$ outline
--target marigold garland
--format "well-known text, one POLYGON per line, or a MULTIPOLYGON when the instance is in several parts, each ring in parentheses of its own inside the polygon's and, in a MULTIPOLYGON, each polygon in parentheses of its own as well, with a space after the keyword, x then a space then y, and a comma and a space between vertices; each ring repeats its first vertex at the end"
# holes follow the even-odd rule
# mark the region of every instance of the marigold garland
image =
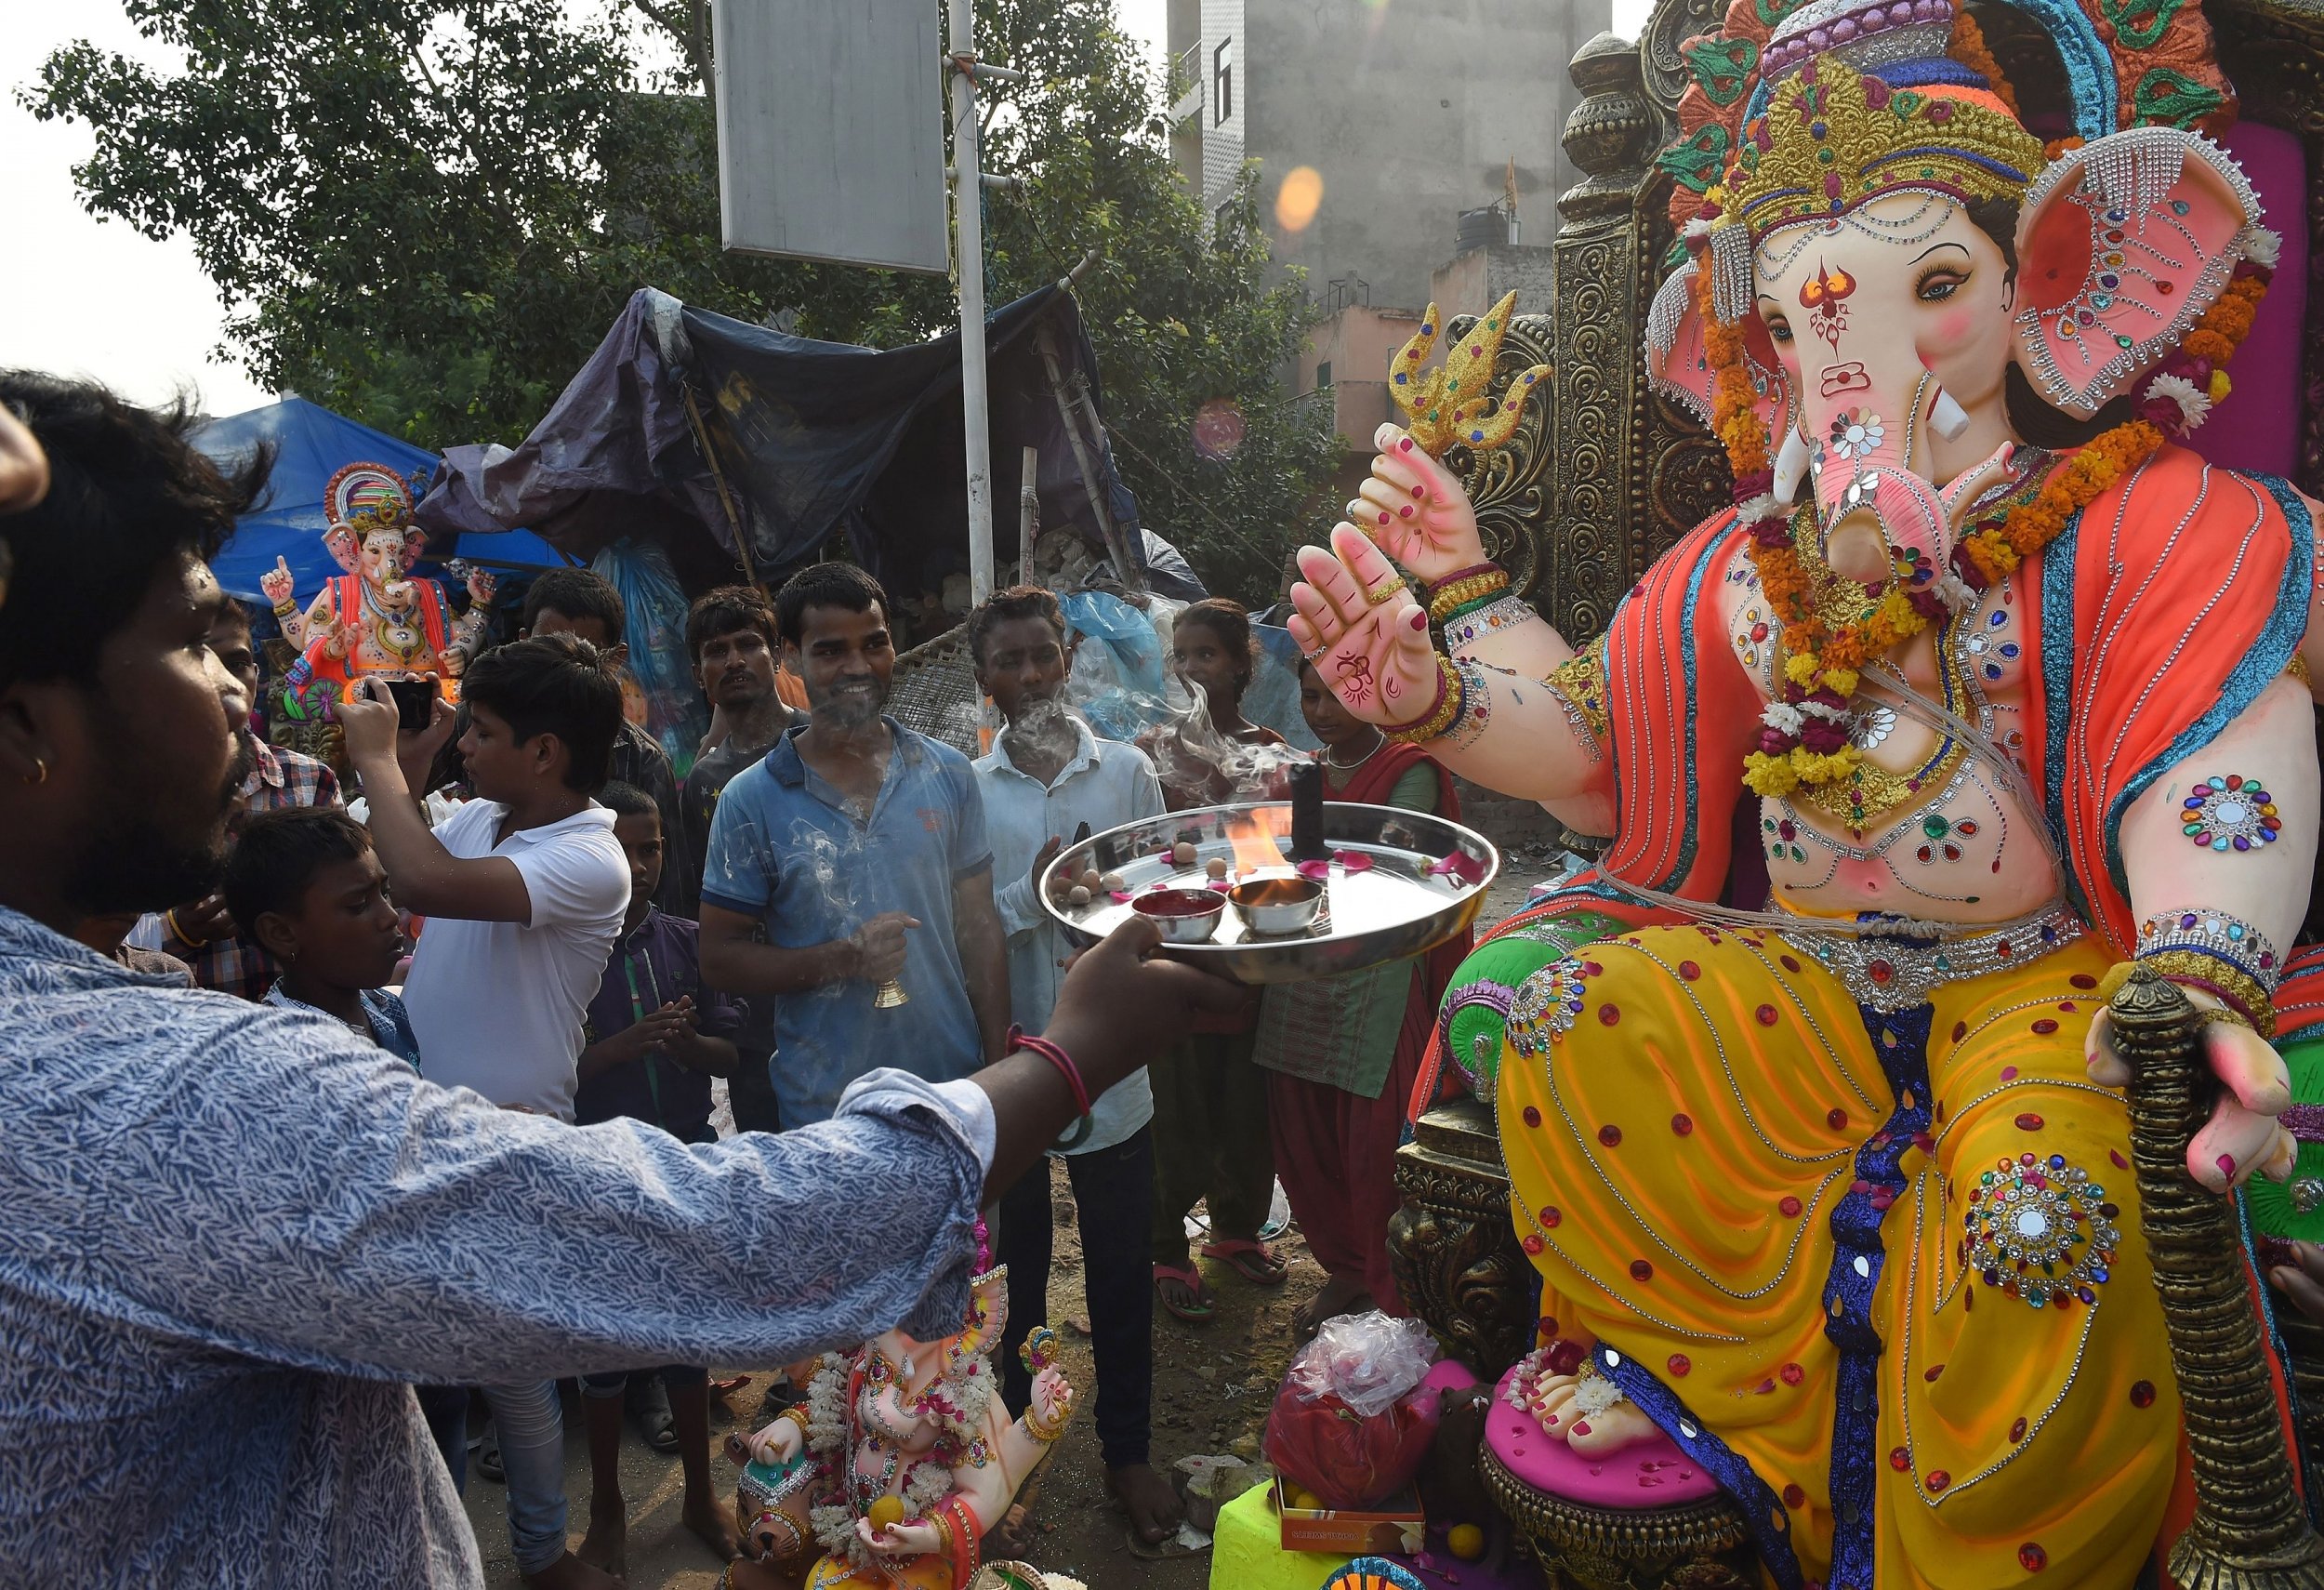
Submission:
MULTIPOLYGON (((1734 475, 1736 501, 1751 535, 1750 552, 1765 595, 1782 625, 1783 697, 1769 706, 1760 749, 1746 757, 1745 784, 1763 798, 1845 781, 1859 769, 1861 755, 1849 742, 1850 707, 1865 664, 1887 654, 1949 611, 1939 570, 1914 560, 1863 618, 1833 628, 1816 611, 1813 576, 1799 553, 1789 518, 1772 502, 1768 432, 1744 360, 1743 326, 1720 321, 1712 311, 1710 272, 1698 265, 1695 285, 1707 356, 1714 373, 1712 429, 1726 449, 1734 475)), ((2248 334, 2272 272, 2272 260, 2239 262, 2227 286, 2148 383, 2135 418, 2113 428, 2062 459, 2032 497, 1975 526, 1951 550, 1949 574, 1965 598, 1987 590, 2054 538, 2087 504, 2160 449, 2168 432, 2186 436, 2229 390, 2224 366, 2248 334)), ((1716 190, 1704 207, 1711 219, 1718 212, 1716 190)))

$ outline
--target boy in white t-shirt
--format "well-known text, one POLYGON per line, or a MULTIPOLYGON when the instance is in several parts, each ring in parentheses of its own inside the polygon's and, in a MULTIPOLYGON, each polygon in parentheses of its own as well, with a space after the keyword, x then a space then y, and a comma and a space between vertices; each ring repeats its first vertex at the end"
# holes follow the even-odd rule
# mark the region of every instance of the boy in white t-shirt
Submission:
MULTIPOLYGON (((614 833, 614 815, 596 803, 622 717, 620 683, 599 650, 569 634, 519 641, 476 658, 462 682, 471 724, 459 744, 475 798, 430 831, 414 798, 416 781, 448 735, 453 713, 440 699, 430 731, 399 736, 393 706, 360 697, 339 706, 348 753, 370 802, 369 828, 398 904, 427 920, 403 994, 431 1081, 475 1089, 498 1105, 571 1120, 584 1015, 622 925, 631 882, 627 858, 614 833)), ((617 1582, 566 1552, 561 1419, 553 1383, 484 1388, 499 1430, 512 1548, 519 1569, 536 1590, 602 1590, 617 1582)))

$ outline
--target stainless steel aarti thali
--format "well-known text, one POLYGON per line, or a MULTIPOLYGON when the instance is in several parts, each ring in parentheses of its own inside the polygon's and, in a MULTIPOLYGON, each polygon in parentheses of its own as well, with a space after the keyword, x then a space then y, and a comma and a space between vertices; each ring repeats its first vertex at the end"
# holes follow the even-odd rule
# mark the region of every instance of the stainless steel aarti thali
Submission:
MULTIPOLYGON (((1491 842, 1466 828, 1432 815, 1377 805, 1321 802, 1320 853, 1297 861, 1291 802, 1275 801, 1176 812, 1103 832, 1063 851, 1038 882, 1042 905, 1076 945, 1093 944, 1131 915, 1142 896, 1179 890, 1223 896, 1238 883, 1306 878, 1322 883, 1322 901, 1307 926, 1279 933, 1258 933, 1252 922, 1290 920, 1279 909, 1248 909, 1234 901, 1215 914, 1215 928, 1194 942, 1167 942, 1161 951, 1251 985, 1301 982, 1359 971, 1423 953, 1471 927, 1502 860, 1491 842), (1076 886, 1089 890, 1086 904, 1069 893, 1076 886)), ((1244 893, 1253 907, 1277 907, 1305 892, 1278 886, 1244 893)), ((1302 835, 1310 851, 1319 848, 1313 832, 1302 835)), ((1197 921, 1180 924, 1182 932, 1199 933, 1197 921)))

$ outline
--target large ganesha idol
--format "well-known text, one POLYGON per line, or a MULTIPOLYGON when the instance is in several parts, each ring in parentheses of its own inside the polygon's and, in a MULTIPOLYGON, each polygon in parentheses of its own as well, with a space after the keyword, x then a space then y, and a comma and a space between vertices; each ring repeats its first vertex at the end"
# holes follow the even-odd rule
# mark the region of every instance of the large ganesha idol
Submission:
POLYGON ((1512 594, 1440 450, 1491 440, 1474 385, 1491 367, 1498 313, 1423 380, 1415 347, 1391 371, 1413 425, 1381 430, 1378 461, 1327 550, 1303 549, 1293 629, 1347 706, 1476 779, 1612 840, 1601 865, 1473 952, 1447 1000, 1441 1059, 1495 1106, 1519 1239, 1541 1275, 1541 1343, 1514 1400, 1594 1474, 1612 1452, 1662 1443, 1728 1493, 1777 1585, 2133 1584, 2186 1503, 2178 1394, 2130 1166, 2123 1067, 2100 1013, 2126 963, 2149 966, 2199 1006, 2220 1099, 2188 1150, 2188 1173, 2215 1192, 2292 1163, 2272 1005, 2307 898, 2317 824, 2314 504, 2280 481, 2214 469, 2179 444, 2211 409, 2277 256, 2250 184, 2221 149, 2190 128, 2140 124, 2093 26, 2069 5, 2037 8, 2067 61, 2080 138, 2044 148, 1948 0, 1816 0, 1749 48, 1736 135, 1650 318, 1650 373, 1708 421, 1733 460, 1736 500, 1654 563, 1599 639, 1578 652, 1512 594))
POLYGON ((970 1320, 959 1335, 925 1344, 891 1329, 848 1355, 825 1354, 812 1369, 808 1398, 745 1441, 730 1437, 730 1455, 745 1464, 736 1509, 750 1562, 736 1565, 731 1583, 739 1590, 802 1583, 811 1590, 962 1590, 978 1577, 984 1541, 1070 1418, 1073 1393, 1052 1363, 1055 1343, 1046 1328, 1034 1331, 1020 1350, 1034 1377, 1027 1413, 1011 1423, 997 1395, 989 1356, 1006 1330, 1006 1266, 974 1279, 970 1320))
POLYGON ((479 569, 467 576, 470 610, 457 620, 451 615, 444 591, 436 581, 408 573, 425 550, 425 536, 413 522, 413 498, 405 483, 386 465, 354 462, 336 471, 325 487, 326 546, 345 574, 327 581, 303 613, 296 605, 292 574, 284 559, 259 581, 291 644, 301 654, 284 677, 284 708, 293 719, 321 718, 362 679, 430 681, 449 698, 456 695, 456 682, 481 639, 495 581, 479 569))

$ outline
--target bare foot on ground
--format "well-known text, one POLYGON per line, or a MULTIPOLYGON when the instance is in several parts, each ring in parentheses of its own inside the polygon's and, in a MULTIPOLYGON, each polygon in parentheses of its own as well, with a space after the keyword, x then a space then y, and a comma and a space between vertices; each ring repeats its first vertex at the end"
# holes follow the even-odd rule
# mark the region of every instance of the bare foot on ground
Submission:
POLYGON ((731 1561, 740 1554, 739 1536, 732 1516, 726 1507, 713 1499, 689 1496, 682 1506, 681 1522, 724 1561, 731 1561))
POLYGON ((1325 1320, 1340 1315, 1365 1311, 1377 1305, 1360 1278, 1334 1276, 1328 1278, 1319 1292, 1294 1313, 1293 1323, 1299 1338, 1304 1340, 1314 1335, 1325 1320))
POLYGON ((530 1590, 625 1590, 623 1581, 584 1561, 570 1551, 549 1568, 537 1573, 524 1575, 524 1582, 530 1590))
POLYGON ((1134 1464, 1108 1469, 1106 1487, 1127 1514, 1131 1527, 1147 1544, 1157 1544, 1173 1533, 1182 1515, 1182 1507, 1171 1483, 1148 1464, 1134 1464))

